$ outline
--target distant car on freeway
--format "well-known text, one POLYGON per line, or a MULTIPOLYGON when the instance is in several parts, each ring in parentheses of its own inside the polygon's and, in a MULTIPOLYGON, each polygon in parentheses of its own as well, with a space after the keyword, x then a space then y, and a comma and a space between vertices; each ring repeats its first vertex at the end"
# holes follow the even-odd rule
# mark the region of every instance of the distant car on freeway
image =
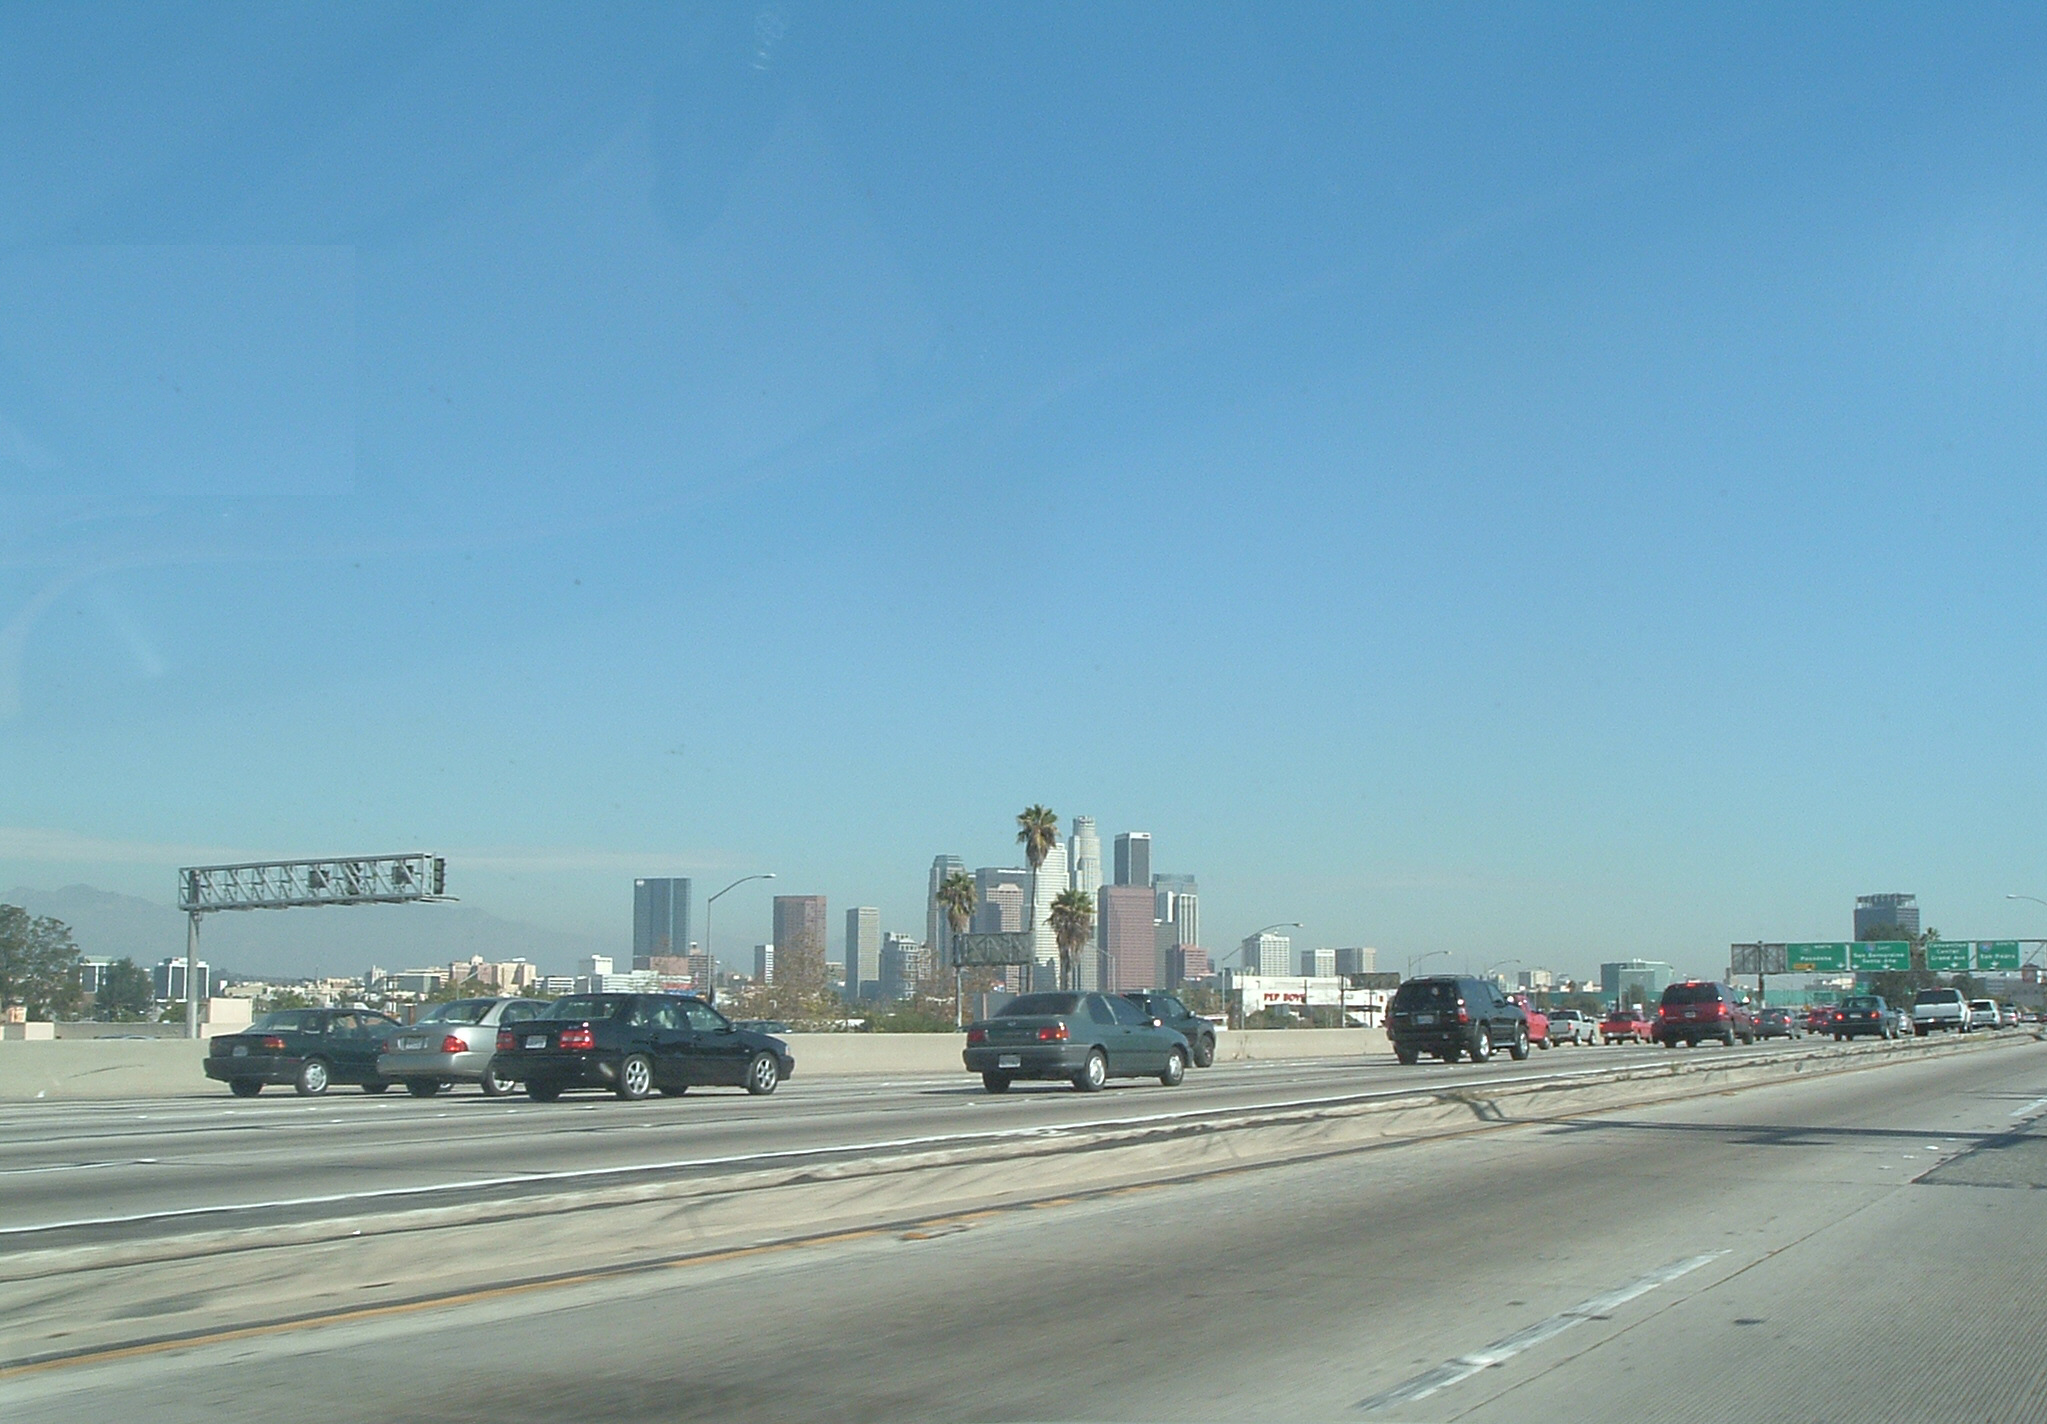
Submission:
POLYGON ((517 1084, 495 1066, 497 1032, 500 1027, 532 1019, 548 1007, 545 1001, 511 997, 460 999, 431 1006, 419 1019, 386 1038, 376 1063, 380 1077, 403 1084, 412 1095, 427 1098, 456 1083, 477 1083, 487 1097, 511 1094, 517 1084))
POLYGON ((962 1062, 968 1071, 979 1073, 988 1093, 1004 1093, 1016 1079, 1066 1081, 1082 1092, 1098 1091, 1112 1077, 1157 1077, 1166 1087, 1180 1084, 1193 1057, 1187 1038, 1155 1016, 1147 1016, 1129 998, 1096 992, 1051 992, 1020 995, 1001 1007, 996 1014, 968 1026, 962 1062))
POLYGON ((736 1026, 708 1004, 693 997, 656 993, 599 993, 568 996, 549 1005, 535 1018, 498 1029, 495 1059, 502 1074, 525 1085, 526 1095, 537 1101, 553 1101, 570 1088, 602 1088, 625 1100, 643 1099, 656 1091, 674 1097, 700 1086, 739 1086, 756 1095, 770 1095, 794 1070, 794 1060, 782 1040, 736 1026))
POLYGON ((1967 1033, 1972 1027, 1970 1006, 1960 990, 1950 987, 1929 987, 1916 992, 1910 1011, 1910 1021, 1915 1035, 1922 1037, 1935 1030, 1967 1033))
POLYGON ((1526 1012, 1502 994, 1489 978, 1444 975, 1413 978, 1400 983, 1387 1012, 1387 1031, 1399 1063, 1413 1065, 1426 1052, 1449 1064, 1466 1055, 1474 1062, 1486 1062, 1497 1047, 1504 1047, 1517 1062, 1528 1058, 1531 1038, 1526 1012))
POLYGON ((1995 1000, 1987 998, 1970 1000, 1970 1028, 1978 1028, 2001 1029, 2006 1026, 2007 1020, 1995 1000))
POLYGON ((1805 1016, 1804 1026, 1807 1033, 1818 1034, 1830 1032, 1835 1011, 1831 1006, 1821 1005, 1809 1008, 1805 1016))
POLYGON ((1852 995, 1841 1000, 1831 1031, 1837 1041, 1866 1036, 1888 1039, 1899 1037, 1901 1030, 1899 1016, 1880 995, 1852 995))
POLYGON ((1755 1013, 1755 1031, 1757 1039, 1772 1038, 1792 1039, 1801 1036, 1804 1030, 1799 1020, 1784 1008, 1766 1007, 1755 1013))
POLYGON ((357 1084, 370 1093, 384 1093, 392 1084, 378 1072, 377 1058, 385 1037, 402 1026, 389 1016, 366 1009, 310 1009, 277 1010, 260 1016, 246 1031, 213 1037, 203 1066, 207 1077, 227 1083, 235 1096, 254 1097, 267 1085, 292 1085, 301 1096, 319 1096, 334 1084, 357 1084))
POLYGON ((1561 1008, 1548 1013, 1549 1036, 1552 1042, 1579 1045, 1591 1045, 1597 1041, 1599 1025, 1591 1016, 1578 1009, 1561 1008))
POLYGON ((1654 1022, 1645 1012, 1632 1006, 1622 1006, 1609 1012, 1600 1022, 1600 1035, 1603 1042, 1609 1044, 1617 1042, 1652 1042, 1654 1037, 1654 1022))
POLYGON ((1213 1064, 1216 1047, 1216 1030, 1213 1022, 1194 1013, 1174 994, 1156 990, 1128 991, 1122 996, 1138 1007, 1140 1014, 1161 1020, 1163 1026, 1178 1032, 1187 1040, 1193 1067, 1206 1068, 1213 1064))
POLYGON ((1715 981, 1690 980, 1669 984, 1663 992, 1653 1031, 1654 1039, 1667 1049, 1681 1042, 1692 1048, 1709 1039, 1731 1046, 1738 1040, 1745 1044, 1755 1042, 1755 1024, 1747 1004, 1731 986, 1715 981))

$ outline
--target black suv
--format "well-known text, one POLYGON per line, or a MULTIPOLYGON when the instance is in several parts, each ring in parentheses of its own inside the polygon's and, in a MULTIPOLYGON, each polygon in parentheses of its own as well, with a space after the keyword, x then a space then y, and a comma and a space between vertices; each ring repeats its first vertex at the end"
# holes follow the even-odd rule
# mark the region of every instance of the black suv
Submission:
POLYGON ((1193 1013, 1173 994, 1155 990, 1125 992, 1122 997, 1135 1004, 1146 1017, 1159 1019, 1163 1026, 1181 1033, 1190 1046, 1193 1066, 1205 1068, 1213 1064, 1215 1052, 1215 1029, 1212 1022, 1193 1013))
POLYGON ((1426 1051, 1449 1063, 1466 1054, 1475 1062, 1486 1062, 1496 1047, 1504 1046, 1516 1061, 1527 1059, 1531 1042, 1525 1010, 1508 1000, 1489 980, 1465 976, 1430 976, 1407 980, 1398 987, 1387 1015, 1387 1030, 1399 1063, 1411 1065, 1426 1051))
POLYGON ((1681 1041, 1694 1048, 1704 1039, 1713 1039, 1731 1047, 1738 1039, 1746 1045, 1755 1042, 1756 1027, 1749 1005, 1737 991, 1723 982, 1690 980, 1670 984, 1664 989, 1651 1036, 1665 1048, 1673 1048, 1681 1041))

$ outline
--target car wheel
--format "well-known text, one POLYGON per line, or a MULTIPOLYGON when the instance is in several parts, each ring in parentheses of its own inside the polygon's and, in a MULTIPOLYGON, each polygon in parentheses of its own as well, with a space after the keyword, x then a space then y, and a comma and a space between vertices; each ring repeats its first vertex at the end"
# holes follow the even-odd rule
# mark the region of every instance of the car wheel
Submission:
POLYGON ((421 1098, 433 1097, 440 1092, 442 1085, 438 1080, 412 1078, 404 1081, 407 1091, 413 1096, 421 1098))
POLYGON ((1482 1023, 1477 1029, 1471 1041, 1468 1052, 1473 1063, 1486 1063, 1491 1056, 1492 1046, 1489 1031, 1482 1023))
POLYGON ((1107 1083, 1107 1058, 1100 1049, 1091 1051, 1084 1066, 1073 1078, 1075 1089, 1084 1092, 1097 1092, 1107 1083))
POLYGON ((1413 1048, 1396 1046, 1395 1051, 1396 1059, 1402 1066, 1413 1066, 1419 1061, 1419 1051, 1413 1048))
POLYGON ((513 1092, 516 1086, 516 1080, 503 1075, 500 1069, 493 1062, 484 1072, 480 1080, 480 1088, 484 1095, 490 1097, 499 1097, 508 1095, 513 1092))
POLYGON ((1160 1075, 1160 1081, 1164 1086, 1171 1087, 1179 1085, 1184 1079, 1188 1065, 1185 1055, 1177 1046, 1170 1050, 1166 1068, 1160 1075))
POLYGON ((1194 1047, 1194 1067, 1206 1068, 1213 1065, 1215 1054, 1215 1043, 1212 1036, 1204 1036, 1194 1047))
POLYGON ((232 1094, 244 1098, 257 1096, 261 1092, 263 1085, 259 1080, 249 1079, 237 1079, 230 1081, 229 1087, 232 1094))
POLYGON ((1737 1043, 1737 1035, 1730 1029, 1723 1034, 1720 1040, 1725 1047, 1732 1048, 1737 1043))
POLYGON ((620 1064, 618 1081, 615 1090, 615 1095, 622 1100, 635 1101, 646 1098, 652 1090, 652 1061, 645 1054, 628 1054, 620 1064))
POLYGON ((389 1080, 376 1079, 361 1084, 363 1090, 366 1094, 375 1095, 384 1093, 392 1086, 389 1080))
POLYGON ((981 1074, 985 1091, 992 1094, 1002 1094, 1007 1092, 1011 1084, 1011 1078, 1006 1074, 990 1070, 981 1074))
POLYGON ((779 1081, 779 1072, 773 1055, 761 1051, 755 1055, 749 1064, 745 1078, 745 1086, 748 1093, 758 1096, 770 1095, 775 1091, 779 1081))
POLYGON ((1509 1049, 1510 1057, 1515 1061, 1524 1061, 1529 1057, 1530 1043, 1525 1026, 1517 1029, 1515 1040, 1509 1049))
POLYGON ((294 1084, 295 1090, 301 1096, 318 1096, 326 1093, 329 1083, 329 1066, 323 1059, 308 1059, 301 1067, 294 1084))
POLYGON ((560 1084, 547 1080, 531 1079, 525 1083, 525 1090, 529 1099, 539 1102, 553 1102, 559 1098, 563 1090, 560 1084))

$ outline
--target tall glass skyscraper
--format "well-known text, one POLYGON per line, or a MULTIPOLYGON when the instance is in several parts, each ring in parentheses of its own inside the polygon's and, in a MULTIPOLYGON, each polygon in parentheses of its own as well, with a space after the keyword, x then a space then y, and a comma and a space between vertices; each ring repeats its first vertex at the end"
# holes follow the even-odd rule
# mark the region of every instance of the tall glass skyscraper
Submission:
POLYGON ((1082 891, 1092 897, 1097 895, 1103 883, 1100 842, 1094 818, 1077 814, 1072 820, 1067 846, 1070 888, 1082 891))
POLYGON ((1151 835, 1147 832, 1127 832, 1117 836, 1114 843, 1114 883, 1120 886, 1140 886, 1149 888, 1151 883, 1151 835))
POLYGON ((965 871, 964 863, 959 857, 941 854, 935 857, 930 868, 927 891, 927 931, 925 942, 939 965, 950 965, 952 937, 948 913, 938 899, 939 890, 952 873, 965 871))
POLYGON ((634 924, 632 953, 635 968, 648 967, 640 962, 657 956, 686 956, 690 951, 691 880, 687 878, 641 878, 634 881, 634 924))

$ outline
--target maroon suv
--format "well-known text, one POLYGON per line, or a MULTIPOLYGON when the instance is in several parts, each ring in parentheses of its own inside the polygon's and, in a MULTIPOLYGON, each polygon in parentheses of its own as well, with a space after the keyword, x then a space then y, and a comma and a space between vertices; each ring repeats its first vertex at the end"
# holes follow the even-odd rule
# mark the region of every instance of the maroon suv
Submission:
POLYGON ((1653 1032, 1656 1041, 1669 1049, 1681 1041, 1694 1048, 1703 1040, 1712 1039, 1731 1046, 1738 1040, 1747 1045, 1756 1041, 1755 1023, 1748 1005, 1734 989, 1722 982, 1693 980, 1673 983, 1664 990, 1653 1032))

